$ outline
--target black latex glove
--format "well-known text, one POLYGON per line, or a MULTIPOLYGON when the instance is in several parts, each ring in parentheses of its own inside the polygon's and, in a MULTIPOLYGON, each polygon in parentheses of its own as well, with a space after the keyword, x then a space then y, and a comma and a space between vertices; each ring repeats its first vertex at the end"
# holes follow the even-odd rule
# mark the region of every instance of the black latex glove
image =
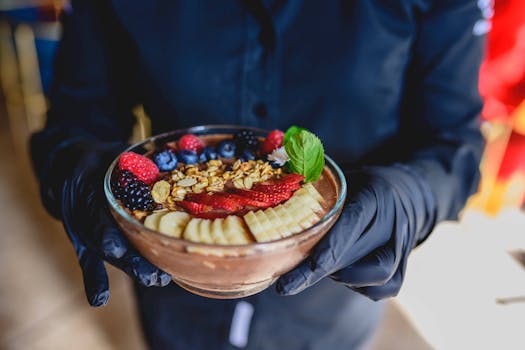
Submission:
POLYGON ((434 199, 427 185, 415 171, 407 166, 397 164, 389 167, 372 167, 359 171, 346 173, 349 191, 346 203, 340 218, 331 230, 314 249, 311 255, 295 269, 284 275, 277 281, 277 289, 280 294, 291 295, 298 293, 327 276, 375 300, 397 295, 403 280, 408 256, 413 247, 428 235, 435 223, 435 206, 434 199))
MULTIPOLYGON (((40 171, 41 188, 43 201, 49 212, 63 221, 64 227, 74 247, 82 271, 86 296, 91 306, 101 306, 107 303, 109 296, 108 276, 104 264, 104 260, 125 272, 144 286, 165 286, 171 281, 171 277, 151 264, 136 252, 121 233, 109 211, 103 189, 103 178, 110 163, 124 148, 125 144, 81 141, 76 142, 69 140, 67 145, 63 144, 55 149, 47 158, 47 164, 40 171)), ((39 144, 38 140, 32 144, 39 144)), ((33 154, 39 153, 36 149, 33 154)), ((38 134, 33 140, 38 139, 38 134)))

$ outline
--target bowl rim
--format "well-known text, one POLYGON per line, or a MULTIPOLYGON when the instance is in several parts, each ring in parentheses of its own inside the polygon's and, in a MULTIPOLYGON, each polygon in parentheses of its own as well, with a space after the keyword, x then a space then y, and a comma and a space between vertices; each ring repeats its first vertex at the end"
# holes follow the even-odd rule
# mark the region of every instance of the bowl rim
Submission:
POLYGON ((141 222, 136 219, 125 210, 123 208, 113 194, 111 187, 111 177, 119 158, 122 153, 130 151, 145 144, 153 142, 158 139, 164 138, 176 133, 192 133, 201 132, 214 129, 246 129, 262 133, 267 133, 270 131, 260 128, 229 124, 211 124, 177 129, 151 136, 135 143, 120 152, 110 164, 105 174, 103 187, 107 201, 112 209, 128 223, 137 228, 141 233, 146 232, 158 237, 160 239, 171 241, 175 243, 198 248, 227 250, 234 250, 250 248, 256 250, 264 250, 298 240, 305 236, 317 227, 321 226, 333 217, 338 214, 345 201, 347 193, 347 184, 345 176, 343 172, 337 164, 325 152, 325 160, 336 173, 336 181, 339 180, 341 185, 339 195, 334 205, 322 219, 307 229, 293 235, 275 240, 264 242, 258 242, 247 244, 230 244, 226 245, 195 242, 181 238, 176 238, 148 228, 141 222))

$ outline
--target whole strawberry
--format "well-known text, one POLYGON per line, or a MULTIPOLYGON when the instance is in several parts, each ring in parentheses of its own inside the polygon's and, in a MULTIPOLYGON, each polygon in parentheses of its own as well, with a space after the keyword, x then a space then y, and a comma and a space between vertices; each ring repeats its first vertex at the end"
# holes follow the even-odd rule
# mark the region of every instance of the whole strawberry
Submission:
POLYGON ((119 159, 118 164, 119 169, 123 171, 127 170, 134 174, 137 178, 139 180, 147 184, 150 184, 157 180, 159 174, 159 170, 153 161, 146 157, 136 153, 132 152, 125 152, 121 154, 119 159))
POLYGON ((205 145, 203 141, 199 139, 196 135, 192 134, 186 134, 181 137, 178 142, 178 146, 179 150, 189 150, 194 152, 199 153, 201 152, 205 145))
POLYGON ((272 130, 267 136, 261 147, 261 152, 264 154, 268 154, 275 150, 283 145, 284 134, 282 131, 278 130, 272 130))

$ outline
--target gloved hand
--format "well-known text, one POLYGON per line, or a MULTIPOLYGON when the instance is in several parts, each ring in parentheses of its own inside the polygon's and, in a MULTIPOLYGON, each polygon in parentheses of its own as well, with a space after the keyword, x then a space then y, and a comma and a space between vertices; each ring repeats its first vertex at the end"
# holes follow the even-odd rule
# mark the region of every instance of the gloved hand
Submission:
POLYGON ((280 278, 277 283, 277 291, 283 295, 292 295, 298 293, 327 276, 374 300, 396 295, 402 284, 408 256, 413 247, 424 239, 431 231, 435 223, 435 205, 434 198, 428 186, 414 168, 404 165, 396 164, 388 167, 371 167, 356 171, 346 173, 349 191, 344 209, 338 221, 331 230, 315 247, 310 256, 296 268, 280 278))
MULTIPOLYGON (((109 289, 107 273, 104 264, 104 260, 125 272, 144 286, 165 286, 171 281, 171 277, 151 264, 136 252, 121 233, 109 211, 103 189, 103 178, 110 163, 124 148, 125 144, 79 141, 57 147, 47 158, 46 169, 40 169, 41 190, 44 203, 50 212, 63 221, 64 227, 73 245, 82 271, 86 296, 91 306, 105 305, 109 297, 109 289)), ((33 155, 39 152, 34 150, 33 155)))

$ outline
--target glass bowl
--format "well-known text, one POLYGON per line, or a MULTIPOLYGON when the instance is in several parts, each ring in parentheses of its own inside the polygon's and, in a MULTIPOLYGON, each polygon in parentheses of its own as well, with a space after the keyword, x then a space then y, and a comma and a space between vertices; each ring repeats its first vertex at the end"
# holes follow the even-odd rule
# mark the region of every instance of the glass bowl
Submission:
MULTIPOLYGON (((289 237, 269 242, 240 245, 224 245, 197 243, 168 236, 147 228, 124 209, 113 195, 111 187, 111 179, 118 162, 118 156, 108 168, 104 181, 104 188, 111 213, 127 238, 146 259, 171 275, 174 282, 192 293, 211 298, 228 299, 244 297, 260 292, 276 281, 278 277, 292 269, 305 259, 313 247, 329 230, 337 220, 341 212, 346 195, 346 181, 341 170, 330 157, 326 157, 326 164, 323 174, 332 184, 332 194, 327 202, 326 213, 321 220, 308 229, 289 237)), ((261 129, 226 125, 209 125, 182 129, 154 136, 131 146, 126 150, 141 154, 150 153, 167 142, 175 141, 188 132, 198 135, 219 135, 230 136, 240 129, 250 129, 258 136, 263 137, 269 132, 261 129)))

